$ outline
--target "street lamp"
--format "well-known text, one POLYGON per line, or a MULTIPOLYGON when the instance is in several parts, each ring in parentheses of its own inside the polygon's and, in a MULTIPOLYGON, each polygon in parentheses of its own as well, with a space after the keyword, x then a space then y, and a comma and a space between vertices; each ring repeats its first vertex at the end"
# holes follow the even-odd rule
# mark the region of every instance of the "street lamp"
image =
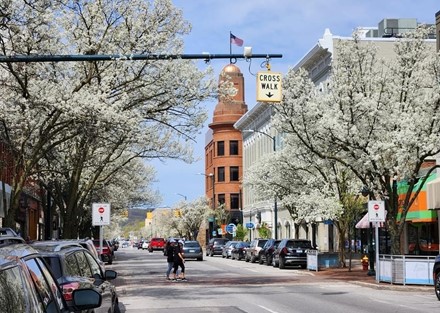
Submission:
MULTIPOLYGON (((278 239, 278 219, 277 214, 278 216, 277 201, 277 197, 275 194, 274 201, 274 227, 275 239, 278 239)), ((255 133, 259 133, 266 136, 272 140, 273 142, 273 151, 275 154, 276 150, 276 137, 274 136, 269 135, 268 133, 256 130, 248 129, 244 129, 246 130, 242 130, 242 132, 255 133)))
POLYGON ((185 202, 187 199, 187 197, 185 195, 178 193, 175 194, 178 195, 184 198, 185 202))

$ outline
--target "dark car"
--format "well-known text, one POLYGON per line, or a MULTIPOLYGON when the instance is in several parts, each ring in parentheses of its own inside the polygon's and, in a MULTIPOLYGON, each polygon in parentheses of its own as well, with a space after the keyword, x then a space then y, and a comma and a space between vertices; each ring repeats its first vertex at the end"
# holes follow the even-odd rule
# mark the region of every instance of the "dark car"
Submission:
POLYGON ((103 239, 103 244, 102 251, 100 251, 100 240, 98 239, 94 239, 93 242, 99 254, 102 261, 108 263, 108 264, 112 264, 114 259, 114 254, 113 249, 107 240, 103 239))
POLYGON ((64 298, 69 305, 73 290, 84 288, 94 288, 102 295, 102 303, 100 307, 94 310, 94 313, 103 312, 119 312, 118 299, 115 286, 109 281, 117 278, 117 273, 111 269, 104 272, 93 255, 87 250, 79 245, 74 245, 70 242, 43 241, 33 243, 32 246, 36 248, 49 266, 62 289, 64 298))
POLYGON ((29 245, 20 243, 10 244, 3 243, 0 247, 0 312, 12 312, 16 313, 39 312, 46 313, 57 312, 66 313, 76 311, 91 310, 100 306, 102 298, 100 294, 94 289, 76 289, 71 294, 71 300, 68 305, 64 299, 62 291, 51 271, 39 253, 29 245))
POLYGON ((433 268, 433 278, 435 290, 435 294, 436 294, 438 300, 440 301, 440 255, 437 255, 435 259, 435 262, 433 268))
POLYGON ((211 238, 206 246, 205 252, 206 254, 206 256, 222 255, 223 246, 230 240, 226 238, 211 238))
MULTIPOLYGON (((105 270, 105 266, 104 262, 100 259, 99 254, 93 242, 93 240, 89 239, 85 238, 87 239, 80 239, 64 240, 66 241, 76 243, 80 245, 84 248, 88 250, 95 258, 98 262, 103 270, 104 271, 105 270)), ((54 241, 52 242, 56 242, 58 241, 54 241)))
POLYGON ((260 251, 259 254, 259 264, 263 264, 264 263, 267 265, 272 265, 272 261, 273 253, 277 247, 281 240, 269 239, 268 240, 260 251))
POLYGON ((283 269, 287 266, 299 266, 302 268, 307 268, 307 251, 312 248, 311 241, 303 239, 283 239, 279 244, 275 250, 273 254, 272 265, 281 269, 283 269))
POLYGON ((259 253, 260 251, 264 246, 267 241, 267 239, 256 239, 252 240, 248 249, 246 249, 245 260, 246 262, 250 262, 253 263, 259 260, 259 253))
POLYGON ((242 242, 238 242, 234 247, 231 252, 231 259, 240 260, 245 258, 246 250, 249 248, 250 244, 249 242, 244 242, 240 241, 242 242))
POLYGON ((188 259, 197 259, 197 261, 202 261, 203 259, 203 251, 201 246, 199 242, 197 241, 185 241, 183 245, 183 251, 185 260, 188 259))

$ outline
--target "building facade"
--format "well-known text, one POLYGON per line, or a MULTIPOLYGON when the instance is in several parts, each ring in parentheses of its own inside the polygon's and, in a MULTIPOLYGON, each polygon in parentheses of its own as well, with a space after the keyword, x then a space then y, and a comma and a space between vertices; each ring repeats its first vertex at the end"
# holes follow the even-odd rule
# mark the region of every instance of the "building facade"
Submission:
POLYGON ((223 68, 219 81, 220 85, 227 75, 237 92, 235 95, 230 97, 219 97, 218 102, 215 108, 212 121, 209 125, 209 130, 206 137, 205 154, 205 189, 206 197, 210 199, 211 203, 212 209, 215 210, 221 207, 230 212, 230 221, 216 221, 210 217, 209 221, 209 225, 206 230, 206 239, 220 235, 218 229, 226 223, 232 222, 236 224, 241 223, 241 204, 242 200, 241 191, 241 179, 243 171, 242 166, 242 139, 240 131, 233 127, 234 123, 244 114, 247 112, 247 106, 244 99, 244 78, 239 68, 233 64, 229 64, 223 68))
MULTIPOLYGON (((243 212, 244 220, 255 222, 257 227, 264 222, 272 229, 272 237, 285 238, 297 238, 308 239, 322 251, 338 251, 338 234, 335 227, 327 221, 316 221, 312 224, 305 221, 294 221, 286 210, 278 205, 275 198, 264 201, 258 201, 253 191, 243 188, 243 212), (275 227, 278 231, 275 236, 275 227)), ((258 103, 235 124, 236 128, 243 132, 243 169, 244 173, 255 162, 266 154, 275 152, 274 150, 282 149, 282 134, 277 134, 271 126, 271 119, 273 114, 271 104, 258 103), (272 141, 276 141, 275 148, 272 148, 272 141)), ((332 66, 337 63, 339 46, 342 41, 353 40, 352 37, 335 36, 327 28, 323 36, 297 63, 294 67, 295 70, 302 68, 308 71, 310 77, 320 92, 326 91, 328 81, 331 77, 332 66)), ((405 32, 413 31, 418 25, 416 19, 384 19, 375 27, 360 27, 356 31, 362 43, 367 44, 373 43, 377 49, 378 55, 382 58, 391 60, 394 56, 394 46, 397 39, 405 32)), ((439 33, 440 17, 437 13, 437 33, 439 33)), ((427 42, 432 45, 434 51, 435 40, 428 39, 427 42)), ((257 236, 257 231, 253 230, 250 235, 257 236)))

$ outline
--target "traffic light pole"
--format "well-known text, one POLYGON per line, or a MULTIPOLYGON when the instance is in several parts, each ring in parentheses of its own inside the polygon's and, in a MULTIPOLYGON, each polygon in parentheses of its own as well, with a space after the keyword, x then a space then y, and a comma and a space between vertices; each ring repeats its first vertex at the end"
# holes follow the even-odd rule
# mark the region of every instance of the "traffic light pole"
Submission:
POLYGON ((246 57, 242 54, 214 54, 204 53, 202 54, 137 54, 121 55, 123 54, 95 55, 12 55, 10 56, 0 55, 0 63, 14 63, 21 62, 25 63, 36 62, 69 62, 92 61, 124 61, 147 60, 163 60, 186 59, 200 59, 208 62, 213 59, 231 59, 229 60, 260 58, 270 59, 271 58, 282 58, 282 54, 254 54, 246 57))

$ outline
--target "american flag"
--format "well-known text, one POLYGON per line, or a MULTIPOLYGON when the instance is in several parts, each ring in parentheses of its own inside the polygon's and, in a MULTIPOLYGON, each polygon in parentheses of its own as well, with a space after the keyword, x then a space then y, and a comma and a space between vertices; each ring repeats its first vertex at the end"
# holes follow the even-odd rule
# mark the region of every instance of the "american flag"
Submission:
POLYGON ((241 39, 237 37, 231 33, 230 35, 230 39, 231 43, 241 47, 243 45, 244 41, 241 39))

